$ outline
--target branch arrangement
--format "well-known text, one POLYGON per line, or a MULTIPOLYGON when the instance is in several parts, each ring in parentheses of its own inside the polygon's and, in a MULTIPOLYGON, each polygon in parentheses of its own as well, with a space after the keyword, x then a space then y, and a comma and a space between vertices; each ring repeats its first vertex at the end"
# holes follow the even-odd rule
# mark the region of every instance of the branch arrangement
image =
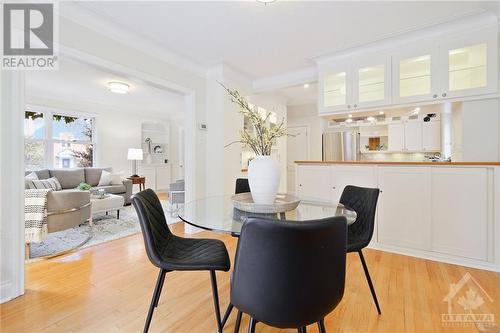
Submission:
POLYGON ((239 131, 240 136, 240 140, 232 142, 225 147, 238 142, 250 147, 254 151, 257 156, 267 156, 271 155, 272 146, 276 144, 276 140, 281 137, 289 135, 284 125, 284 118, 275 126, 269 126, 268 121, 271 113, 267 112, 265 116, 260 115, 257 110, 251 108, 245 98, 236 90, 230 89, 221 83, 219 83, 227 92, 232 102, 239 106, 239 113, 249 119, 256 134, 245 129, 239 131))

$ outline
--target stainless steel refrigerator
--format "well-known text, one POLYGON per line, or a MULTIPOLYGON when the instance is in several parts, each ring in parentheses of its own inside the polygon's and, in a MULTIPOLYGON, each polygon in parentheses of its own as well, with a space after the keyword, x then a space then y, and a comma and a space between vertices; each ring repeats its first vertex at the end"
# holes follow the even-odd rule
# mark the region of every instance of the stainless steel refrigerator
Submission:
POLYGON ((323 161, 356 161, 360 159, 359 134, 357 131, 343 131, 341 132, 328 132, 323 134, 322 147, 323 161))

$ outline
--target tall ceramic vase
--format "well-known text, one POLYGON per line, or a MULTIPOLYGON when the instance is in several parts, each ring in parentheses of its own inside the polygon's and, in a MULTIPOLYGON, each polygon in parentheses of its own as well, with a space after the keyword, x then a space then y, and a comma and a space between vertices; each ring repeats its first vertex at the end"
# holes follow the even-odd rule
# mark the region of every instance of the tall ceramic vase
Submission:
POLYGON ((260 204, 272 204, 275 200, 278 191, 280 180, 280 166, 278 162, 271 158, 271 156, 258 156, 250 161, 248 169, 248 179, 252 197, 254 202, 260 204))

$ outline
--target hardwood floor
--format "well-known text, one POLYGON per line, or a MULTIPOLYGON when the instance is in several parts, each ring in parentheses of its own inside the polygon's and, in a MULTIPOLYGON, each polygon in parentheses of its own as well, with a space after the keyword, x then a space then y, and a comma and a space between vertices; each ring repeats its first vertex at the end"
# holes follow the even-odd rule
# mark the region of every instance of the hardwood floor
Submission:
MULTIPOLYGON (((158 272, 150 263, 144 251, 142 236, 139 234, 85 249, 69 255, 28 264, 26 271, 26 294, 1 306, 1 332, 141 332, 158 272)), ((442 301, 449 291, 449 283, 457 283, 467 271, 478 281, 494 302, 482 295, 484 302, 479 313, 493 313, 498 326, 487 328, 492 332, 499 332, 498 323, 500 319, 500 274, 430 261, 367 249, 365 255, 382 309, 382 315, 378 316, 357 254, 348 254, 346 289, 342 302, 326 319, 326 332, 479 332, 477 326, 461 327, 442 327, 441 314, 447 312, 447 303, 442 301)), ((161 299, 153 317, 150 332, 216 332, 216 327, 208 272, 174 272, 167 274, 161 299)), ((229 295, 229 273, 217 273, 220 293, 221 307, 225 309, 229 295)), ((235 239, 227 235, 204 232, 193 237, 209 237, 222 239, 226 243, 231 254, 235 251, 235 239)), ((279 332, 281 331, 259 324, 256 332, 279 332)), ((234 311, 224 331, 232 333, 235 317, 234 311)), ((177 224, 172 227, 175 234, 183 235, 183 224, 177 224)), ((246 332, 248 319, 245 315, 240 332, 246 332)), ((307 332, 317 332, 317 327, 310 325, 307 332)), ((294 330, 283 330, 280 332, 297 332, 294 330)))

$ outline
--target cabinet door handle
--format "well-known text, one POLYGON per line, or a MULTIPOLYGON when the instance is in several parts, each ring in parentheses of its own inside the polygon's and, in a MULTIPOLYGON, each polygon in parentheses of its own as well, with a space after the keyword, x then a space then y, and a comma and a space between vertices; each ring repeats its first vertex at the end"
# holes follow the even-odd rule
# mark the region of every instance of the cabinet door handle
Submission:
POLYGON ((442 97, 446 97, 447 95, 448 94, 444 93, 443 92, 442 97))
POLYGON ((334 186, 331 188, 335 190, 337 188, 334 186))
POLYGON ((437 98, 438 96, 439 95, 435 94, 434 93, 433 98, 437 98))
POLYGON ((302 187, 302 184, 299 184, 299 187, 302 187))
POLYGON ((347 105, 348 108, 351 108, 351 105, 347 105))
POLYGON ((354 104, 354 108, 358 107, 357 106, 357 104, 354 104))

